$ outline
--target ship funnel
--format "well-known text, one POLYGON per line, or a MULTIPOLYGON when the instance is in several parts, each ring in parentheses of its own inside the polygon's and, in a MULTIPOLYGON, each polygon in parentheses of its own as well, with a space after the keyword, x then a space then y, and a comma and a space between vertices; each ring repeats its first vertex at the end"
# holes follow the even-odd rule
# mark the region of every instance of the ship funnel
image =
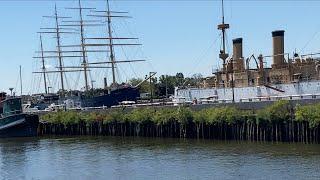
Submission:
POLYGON ((233 56, 234 64, 233 66, 235 71, 240 71, 244 70, 244 66, 243 51, 243 40, 242 38, 238 38, 233 40, 233 56))
POLYGON ((276 31, 274 31, 272 32, 273 42, 273 64, 272 66, 276 68, 280 68, 285 64, 284 51, 284 32, 286 31, 280 30, 276 31))
POLYGON ((107 89, 108 88, 107 79, 108 78, 104 78, 104 88, 107 89))

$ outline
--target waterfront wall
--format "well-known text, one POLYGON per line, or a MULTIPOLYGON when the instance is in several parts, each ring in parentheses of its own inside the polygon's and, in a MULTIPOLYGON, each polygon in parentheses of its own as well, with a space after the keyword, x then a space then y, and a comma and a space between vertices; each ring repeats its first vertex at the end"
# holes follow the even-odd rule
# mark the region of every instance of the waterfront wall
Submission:
MULTIPOLYGON (((273 104, 278 101, 258 101, 256 102, 246 102, 224 103, 215 103, 207 104, 185 105, 181 105, 184 107, 188 107, 193 110, 199 110, 211 108, 231 107, 235 107, 240 110, 247 110, 256 111, 267 107, 272 105, 273 104)), ((138 108, 145 108, 147 107, 116 107, 118 108, 98 109, 87 109, 81 110, 81 112, 90 113, 109 113, 120 110, 125 112, 129 112, 138 108)), ((297 105, 310 105, 320 103, 320 99, 302 99, 298 100, 288 100, 288 102, 293 108, 297 105)), ((148 106, 147 108, 162 109, 177 109, 182 106, 148 106)), ((49 113, 47 112, 42 112, 38 114, 41 115, 49 113)))
POLYGON ((231 140, 268 141, 274 141, 312 143, 320 143, 320 137, 319 127, 320 123, 320 104, 308 105, 294 105, 288 101, 278 101, 257 111, 247 110, 240 110, 239 108, 230 106, 212 108, 192 109, 187 107, 169 108, 141 108, 128 111, 122 110, 106 112, 93 112, 89 113, 79 112, 62 112, 47 114, 40 118, 44 120, 39 127, 39 135, 82 135, 105 136, 126 136, 149 137, 191 138, 208 139, 231 140))
MULTIPOLYGON (((205 109, 210 108, 229 107, 236 107, 237 109, 244 110, 250 110, 255 111, 263 109, 272 105, 278 101, 259 101, 255 102, 246 102, 226 103, 222 103, 208 104, 194 105, 190 106, 192 109, 197 110, 205 109)), ((320 103, 320 99, 302 99, 298 100, 289 100, 287 101, 291 107, 295 107, 298 105, 311 105, 315 104, 320 103)))

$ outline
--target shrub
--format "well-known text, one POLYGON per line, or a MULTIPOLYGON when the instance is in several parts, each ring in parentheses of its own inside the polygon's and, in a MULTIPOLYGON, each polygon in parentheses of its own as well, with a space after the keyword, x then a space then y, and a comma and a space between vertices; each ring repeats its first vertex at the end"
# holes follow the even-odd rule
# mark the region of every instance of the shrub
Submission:
POLYGON ((176 118, 175 114, 175 110, 169 109, 161 109, 157 110, 154 114, 152 118, 152 121, 157 125, 165 125, 172 121, 177 120, 174 118, 176 118))
POLYGON ((280 100, 267 107, 263 109, 258 111, 257 116, 257 123, 261 123, 261 122, 265 123, 269 121, 269 122, 273 123, 274 122, 281 122, 286 121, 289 119, 290 115, 290 106, 289 101, 284 100, 280 100))
POLYGON ((175 118, 181 125, 185 125, 190 123, 191 121, 192 123, 193 117, 192 111, 188 108, 183 107, 179 107, 176 112, 176 118, 175 118))
POLYGON ((152 120, 152 118, 155 112, 156 111, 150 108, 142 108, 140 109, 136 109, 131 112, 130 112, 128 117, 130 121, 135 122, 141 124, 147 124, 151 122, 152 120))
POLYGON ((105 115, 103 119, 103 123, 106 124, 112 123, 116 123, 118 122, 123 123, 127 120, 123 111, 115 111, 111 112, 105 115))
POLYGON ((304 121, 308 121, 309 123, 310 128, 315 128, 319 126, 320 124, 320 104, 316 104, 314 105, 310 105, 302 106, 298 105, 296 108, 295 116, 295 120, 300 122, 304 121))

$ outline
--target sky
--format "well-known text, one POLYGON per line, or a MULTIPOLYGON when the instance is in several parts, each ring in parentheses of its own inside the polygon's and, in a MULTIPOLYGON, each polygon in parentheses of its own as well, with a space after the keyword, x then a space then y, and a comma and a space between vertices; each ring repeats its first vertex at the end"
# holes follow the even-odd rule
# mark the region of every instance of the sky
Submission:
MULTIPOLYGON (((160 75, 165 74, 174 75, 178 72, 182 72, 186 77, 199 73, 205 76, 210 76, 213 70, 221 67, 221 60, 217 57, 221 46, 220 32, 216 29, 221 20, 221 2, 217 0, 138 0, 114 0, 110 2, 112 11, 128 11, 132 18, 125 20, 114 20, 114 35, 120 37, 122 35, 138 37, 142 46, 128 52, 124 49, 116 50, 117 59, 123 58, 146 59, 146 62, 119 66, 118 74, 118 80, 125 82, 132 78, 144 78, 149 72, 154 71, 160 75)), ((271 32, 275 30, 285 30, 285 51, 291 54, 296 51, 301 54, 316 53, 320 51, 320 26, 319 15, 320 1, 286 0, 263 0, 225 0, 225 21, 231 25, 227 33, 228 52, 232 54, 232 39, 242 37, 244 45, 244 56, 248 57, 254 54, 258 56, 259 54, 272 55, 272 41, 271 32)), ((64 7, 77 7, 77 1, 69 0, 63 1, 39 0, 30 1, 0 0, 0 50, 1 74, 0 91, 7 91, 11 87, 20 93, 19 72, 19 66, 22 66, 23 94, 43 92, 43 82, 40 75, 33 74, 34 71, 39 71, 39 59, 33 59, 39 49, 39 32, 41 27, 50 27, 54 26, 53 21, 42 16, 54 14, 54 5, 57 4, 59 15, 77 17, 77 13, 64 7)), ((66 75, 68 89, 81 89, 83 85, 83 73, 66 75)), ((95 72, 90 72, 90 78, 95 87, 101 87, 103 83, 103 77, 107 77, 109 83, 111 79, 110 70, 95 72)), ((106 1, 82 1, 84 7, 94 7, 98 10, 105 10, 106 1)), ((44 35, 44 45, 46 50, 55 50, 55 39, 49 35, 44 35)), ((60 87, 57 75, 50 75, 50 86, 57 91, 60 87)), ((77 38, 70 36, 62 38, 65 45, 77 43, 77 38)), ((88 30, 87 36, 102 36, 104 32, 96 29, 88 30)), ((55 68, 56 60, 52 59, 45 63, 48 68, 55 68)), ((76 65, 80 60, 65 59, 65 64, 76 65)), ((93 55, 89 60, 93 62, 97 59, 104 59, 105 55, 93 55)), ((271 59, 267 59, 267 65, 271 65, 271 59)))

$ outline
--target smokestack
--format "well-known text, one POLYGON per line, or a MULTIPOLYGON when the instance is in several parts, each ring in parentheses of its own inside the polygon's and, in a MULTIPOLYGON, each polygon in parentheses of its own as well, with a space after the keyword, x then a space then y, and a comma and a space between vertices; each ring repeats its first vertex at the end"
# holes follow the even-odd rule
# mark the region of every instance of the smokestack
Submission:
POLYGON ((233 42, 233 59, 235 59, 235 60, 243 57, 243 49, 242 45, 243 39, 241 38, 236 38, 238 39, 234 39, 233 42))
POLYGON ((277 68, 278 67, 280 67, 281 68, 285 62, 284 55, 284 32, 286 31, 280 30, 276 31, 274 31, 272 32, 273 42, 273 66, 277 68))
POLYGON ((233 58, 234 62, 233 66, 235 71, 239 70, 240 71, 244 70, 243 52, 243 40, 242 38, 238 38, 233 40, 233 58))
POLYGON ((104 87, 106 90, 108 86, 107 83, 107 78, 104 78, 104 87))

